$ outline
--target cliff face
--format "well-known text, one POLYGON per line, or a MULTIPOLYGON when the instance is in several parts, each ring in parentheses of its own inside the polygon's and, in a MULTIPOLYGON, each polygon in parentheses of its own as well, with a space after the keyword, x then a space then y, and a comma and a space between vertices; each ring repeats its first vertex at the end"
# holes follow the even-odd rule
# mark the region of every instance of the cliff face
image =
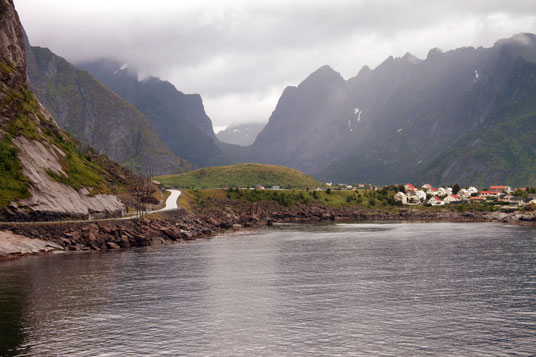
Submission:
POLYGON ((109 157, 135 171, 152 166, 154 174, 164 174, 179 173, 191 168, 190 164, 174 155, 161 140, 153 124, 131 104, 108 88, 86 71, 78 69, 46 48, 31 47, 26 40, 27 66, 29 83, 32 90, 62 128, 109 157))
POLYGON ((123 170, 90 149, 80 152, 78 143, 62 131, 51 116, 36 98, 27 85, 26 76, 26 60, 22 25, 14 8, 12 0, 0 0, 0 209, 2 218, 9 220, 32 219, 53 219, 61 217, 76 217, 120 215, 124 207, 114 193, 124 189, 129 172, 123 170))
POLYGON ((190 162, 196 167, 201 167, 226 163, 213 130, 212 122, 205 112, 201 96, 197 94, 185 94, 179 91, 170 83, 155 77, 139 80, 137 70, 111 60, 104 59, 92 62, 75 64, 80 68, 86 70, 96 77, 108 87, 131 103, 148 118, 156 128, 162 140, 173 153, 190 162))

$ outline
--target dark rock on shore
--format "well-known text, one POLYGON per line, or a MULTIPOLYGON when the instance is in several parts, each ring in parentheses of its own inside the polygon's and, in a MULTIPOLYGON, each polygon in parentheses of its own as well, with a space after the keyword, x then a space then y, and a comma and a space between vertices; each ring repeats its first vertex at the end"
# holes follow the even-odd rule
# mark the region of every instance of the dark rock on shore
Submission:
POLYGON ((430 221, 457 222, 497 222, 523 224, 536 224, 536 213, 530 212, 519 213, 483 212, 467 212, 459 213, 446 210, 436 211, 427 211, 401 207, 398 211, 387 211, 348 207, 330 207, 319 204, 299 205, 292 207, 282 207, 273 202, 266 201, 252 204, 244 201, 225 199, 223 200, 212 200, 209 208, 197 209, 188 214, 185 210, 170 211, 161 214, 159 219, 148 219, 114 220, 97 222, 24 225, 10 224, 0 225, 0 230, 7 230, 23 236, 52 242, 65 249, 74 251, 91 250, 114 250, 132 247, 141 247, 164 244, 171 242, 189 241, 200 238, 260 225, 271 225, 275 223, 330 221, 430 221))

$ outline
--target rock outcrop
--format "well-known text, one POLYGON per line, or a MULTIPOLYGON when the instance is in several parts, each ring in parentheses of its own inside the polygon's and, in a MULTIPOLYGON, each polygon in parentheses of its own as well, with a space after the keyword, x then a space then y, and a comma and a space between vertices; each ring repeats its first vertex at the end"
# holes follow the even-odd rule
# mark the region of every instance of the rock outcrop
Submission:
POLYGON ((61 130, 51 116, 39 102, 28 87, 26 77, 26 60, 23 30, 12 0, 0 0, 0 197, 0 215, 3 220, 47 220, 61 218, 86 218, 90 216, 120 216, 124 206, 114 193, 126 185, 126 178, 130 173, 119 174, 122 169, 104 157, 97 155, 89 148, 82 154, 79 143, 61 130))

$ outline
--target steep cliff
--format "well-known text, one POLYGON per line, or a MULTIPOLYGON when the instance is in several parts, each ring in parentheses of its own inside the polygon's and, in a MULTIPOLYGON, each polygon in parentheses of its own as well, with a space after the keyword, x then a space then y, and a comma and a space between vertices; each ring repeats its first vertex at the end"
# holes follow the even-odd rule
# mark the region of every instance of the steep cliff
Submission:
POLYGON ((31 47, 26 40, 27 68, 30 87, 44 106, 52 115, 61 128, 72 134, 80 140, 90 145, 103 154, 135 171, 151 166, 156 174, 179 173, 191 168, 190 164, 174 155, 161 140, 153 124, 131 104, 108 88, 86 71, 78 69, 46 48, 31 47))
POLYGON ((176 89, 171 83, 152 77, 140 80, 136 69, 114 61, 104 59, 96 61, 76 64, 79 68, 85 69, 114 91, 131 103, 149 119, 156 128, 162 140, 173 153, 199 167, 226 163, 213 130, 212 122, 205 112, 201 96, 197 94, 185 94, 176 89))
POLYGON ((28 87, 26 77, 26 61, 23 30, 12 0, 0 0, 0 208, 2 218, 10 220, 33 219, 47 220, 61 218, 120 215, 124 207, 115 194, 126 189, 125 185, 131 174, 89 148, 83 154, 79 149, 80 145, 58 127, 53 118, 39 102, 28 87))

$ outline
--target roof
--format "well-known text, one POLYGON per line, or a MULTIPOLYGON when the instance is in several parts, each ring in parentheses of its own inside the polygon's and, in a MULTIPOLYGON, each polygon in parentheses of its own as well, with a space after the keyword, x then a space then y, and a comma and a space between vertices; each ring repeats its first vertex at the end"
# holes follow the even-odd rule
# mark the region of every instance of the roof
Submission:
POLYGON ((437 192, 437 189, 431 186, 430 185, 430 190, 434 191, 432 192, 437 192))
POLYGON ((431 199, 438 201, 441 201, 437 196, 433 196, 431 199))
POLYGON ((507 187, 509 186, 490 186, 490 190, 505 189, 509 188, 507 187))
POLYGON ((481 191, 481 194, 498 194, 501 192, 497 191, 481 191))
POLYGON ((461 198, 457 195, 454 194, 450 196, 454 198, 456 199, 460 199, 461 198))
POLYGON ((479 196, 477 197, 472 197, 469 199, 474 200, 486 200, 486 198, 484 197, 479 196))
POLYGON ((409 183, 408 183, 404 186, 408 186, 411 190, 415 190, 415 189, 414 185, 413 185, 409 183))

